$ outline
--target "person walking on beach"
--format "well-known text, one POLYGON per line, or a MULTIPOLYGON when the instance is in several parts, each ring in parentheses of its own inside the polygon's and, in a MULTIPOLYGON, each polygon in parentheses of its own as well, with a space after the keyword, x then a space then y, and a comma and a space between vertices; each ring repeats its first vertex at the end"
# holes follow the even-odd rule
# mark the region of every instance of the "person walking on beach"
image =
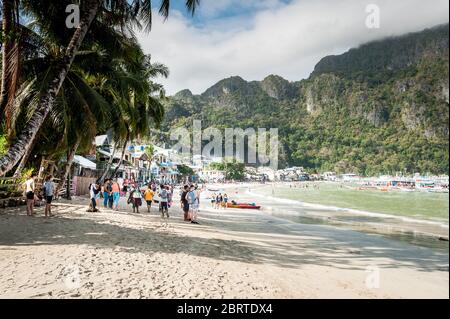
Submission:
POLYGON ((118 209, 120 198, 120 187, 116 179, 112 184, 111 187, 112 196, 113 200, 113 209, 116 211, 120 210, 118 209))
POLYGON ((54 194, 55 185, 53 181, 53 177, 50 175, 46 177, 45 182, 43 186, 44 195, 46 203, 45 206, 45 217, 52 217, 51 210, 51 205, 54 194))
POLYGON ((211 196, 211 204, 212 208, 215 208, 216 196, 216 195, 214 192, 211 196))
POLYGON ((223 197, 224 207, 225 210, 227 207, 228 199, 228 195, 225 193, 223 197))
POLYGON ((189 207, 189 218, 193 224, 200 224, 197 222, 198 204, 197 197, 197 193, 195 189, 195 186, 191 186, 189 193, 188 192, 187 196, 189 207))
POLYGON ((154 195, 154 193, 151 187, 151 185, 148 185, 148 187, 146 191, 144 193, 144 198, 147 204, 148 213, 152 212, 151 211, 151 207, 154 195))
POLYGON ((168 195, 167 194, 168 200, 168 207, 169 209, 172 205, 173 193, 173 191, 170 185, 169 184, 166 188, 168 195))
POLYGON ((108 189, 110 188, 110 180, 108 179, 106 179, 102 187, 103 189, 103 204, 104 208, 106 208, 108 207, 109 195, 110 194, 108 189))
POLYGON ((27 200, 27 216, 31 216, 34 215, 34 210, 33 212, 34 207, 35 193, 35 179, 37 175, 33 172, 30 177, 26 180, 25 185, 25 193, 27 200))
POLYGON ((91 202, 90 205, 92 209, 92 212, 96 212, 99 210, 95 207, 97 206, 96 200, 98 192, 99 194, 100 188, 100 187, 98 183, 92 183, 89 188, 90 192, 90 198, 91 202))
POLYGON ((140 189, 135 185, 136 186, 131 189, 130 194, 127 202, 132 204, 133 213, 138 213, 139 215, 139 208, 142 204, 142 198, 141 200, 142 195, 140 189))
POLYGON ((184 213, 184 221, 190 221, 189 216, 189 205, 188 201, 187 196, 189 192, 189 186, 187 185, 185 185, 181 194, 181 203, 182 209, 184 213))
POLYGON ((113 181, 114 180, 110 179, 107 185, 108 196, 108 200, 107 204, 108 208, 112 210, 113 208, 114 200, 112 187, 113 185, 113 181))
POLYGON ((163 184, 162 186, 161 184, 159 194, 160 200, 161 218, 164 218, 165 216, 166 215, 168 219, 169 218, 168 209, 168 192, 163 184))
POLYGON ((221 193, 219 193, 216 198, 216 209, 220 209, 222 205, 223 198, 221 193))
POLYGON ((196 194, 196 198, 197 202, 196 201, 197 207, 197 212, 199 211, 200 205, 200 198, 202 190, 202 189, 199 188, 198 184, 196 184, 195 187, 196 194))

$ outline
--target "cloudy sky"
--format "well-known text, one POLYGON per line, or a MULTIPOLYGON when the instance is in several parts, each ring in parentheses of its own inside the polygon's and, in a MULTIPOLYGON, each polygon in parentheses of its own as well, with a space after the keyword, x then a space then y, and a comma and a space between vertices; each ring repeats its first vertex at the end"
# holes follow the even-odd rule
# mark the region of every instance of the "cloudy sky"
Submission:
POLYGON ((307 78, 318 61, 326 55, 343 53, 350 48, 375 39, 417 31, 449 21, 449 0, 249 0, 201 0, 201 6, 193 18, 184 9, 182 0, 173 0, 171 15, 165 22, 155 14, 153 29, 149 34, 138 33, 138 38, 146 53, 152 54, 153 60, 166 64, 171 72, 169 79, 160 81, 165 85, 169 95, 186 88, 197 94, 201 93, 221 79, 235 75, 239 75, 247 80, 261 80, 270 74, 276 74, 293 81, 307 78), (369 4, 376 4, 380 10, 380 29, 368 29, 365 22, 369 14, 365 10, 369 4))

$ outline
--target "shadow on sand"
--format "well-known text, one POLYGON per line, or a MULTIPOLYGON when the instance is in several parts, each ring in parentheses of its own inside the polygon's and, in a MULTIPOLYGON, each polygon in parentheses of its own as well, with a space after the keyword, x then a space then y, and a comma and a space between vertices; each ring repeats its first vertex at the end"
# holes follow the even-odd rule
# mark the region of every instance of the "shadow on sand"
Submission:
MULTIPOLYGON (((255 264, 270 264, 287 268, 300 268, 305 265, 314 265, 331 266, 336 268, 360 271, 373 264, 372 258, 378 258, 375 263, 379 267, 394 268, 407 267, 423 271, 448 271, 448 254, 436 252, 429 249, 399 243, 375 236, 319 225, 274 224, 268 227, 274 220, 255 219, 250 215, 226 212, 219 213, 203 212, 204 225, 211 226, 203 229, 212 236, 216 233, 224 232, 233 237, 229 240, 191 236, 184 237, 171 232, 170 228, 155 227, 158 223, 149 223, 147 228, 137 229, 114 223, 110 223, 107 218, 93 219, 80 213, 80 206, 64 207, 64 213, 54 219, 46 220, 41 217, 28 217, 18 213, 0 213, 0 249, 12 249, 17 246, 54 245, 86 245, 90 247, 105 248, 149 254, 160 253, 168 253, 173 254, 182 253, 215 259, 255 264), (76 218, 68 218, 68 214, 76 213, 76 218)), ((170 227, 181 228, 199 227, 178 221, 180 214, 176 213, 169 223, 170 227)), ((150 218, 145 215, 133 215, 142 218, 150 218)))

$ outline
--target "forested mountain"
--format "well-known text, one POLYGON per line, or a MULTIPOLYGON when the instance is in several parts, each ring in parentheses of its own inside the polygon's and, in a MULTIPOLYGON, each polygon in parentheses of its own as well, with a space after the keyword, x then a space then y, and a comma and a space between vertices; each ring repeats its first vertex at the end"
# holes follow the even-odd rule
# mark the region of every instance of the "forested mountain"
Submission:
POLYGON ((276 75, 270 75, 262 81, 248 82, 238 76, 222 80, 200 95, 194 95, 188 90, 184 90, 171 97, 166 104, 166 117, 163 130, 181 126, 191 127, 193 119, 201 119, 204 127, 278 128, 281 142, 280 159, 281 166, 292 165, 303 166, 313 171, 334 170, 338 172, 353 172, 366 175, 397 172, 448 173, 449 167, 449 77, 448 24, 420 32, 369 43, 337 56, 326 57, 319 62, 308 79, 296 82, 290 82, 276 75))

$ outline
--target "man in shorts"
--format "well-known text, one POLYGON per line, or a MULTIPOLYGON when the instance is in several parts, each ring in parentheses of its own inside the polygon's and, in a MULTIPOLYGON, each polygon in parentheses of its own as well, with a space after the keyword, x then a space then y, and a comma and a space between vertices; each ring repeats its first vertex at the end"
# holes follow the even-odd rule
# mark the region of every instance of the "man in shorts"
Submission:
POLYGON ((184 221, 190 221, 189 216, 189 211, 190 207, 189 206, 188 199, 186 198, 188 193, 189 193, 189 186, 187 185, 185 185, 183 189, 183 191, 181 195, 181 204, 184 214, 184 221))
POLYGON ((46 177, 45 182, 43 186, 44 193, 44 197, 46 202, 45 207, 45 217, 52 217, 51 210, 51 206, 52 200, 54 196, 54 192, 55 186, 53 181, 53 177, 50 175, 46 177))
POLYGON ((148 185, 148 187, 144 194, 144 199, 145 199, 147 204, 148 212, 149 214, 151 211, 151 207, 154 195, 154 193, 151 187, 151 185, 148 185))
POLYGON ((169 218, 168 209, 168 193, 164 185, 161 185, 159 195, 160 199, 161 217, 164 218, 166 214, 167 218, 169 218))

